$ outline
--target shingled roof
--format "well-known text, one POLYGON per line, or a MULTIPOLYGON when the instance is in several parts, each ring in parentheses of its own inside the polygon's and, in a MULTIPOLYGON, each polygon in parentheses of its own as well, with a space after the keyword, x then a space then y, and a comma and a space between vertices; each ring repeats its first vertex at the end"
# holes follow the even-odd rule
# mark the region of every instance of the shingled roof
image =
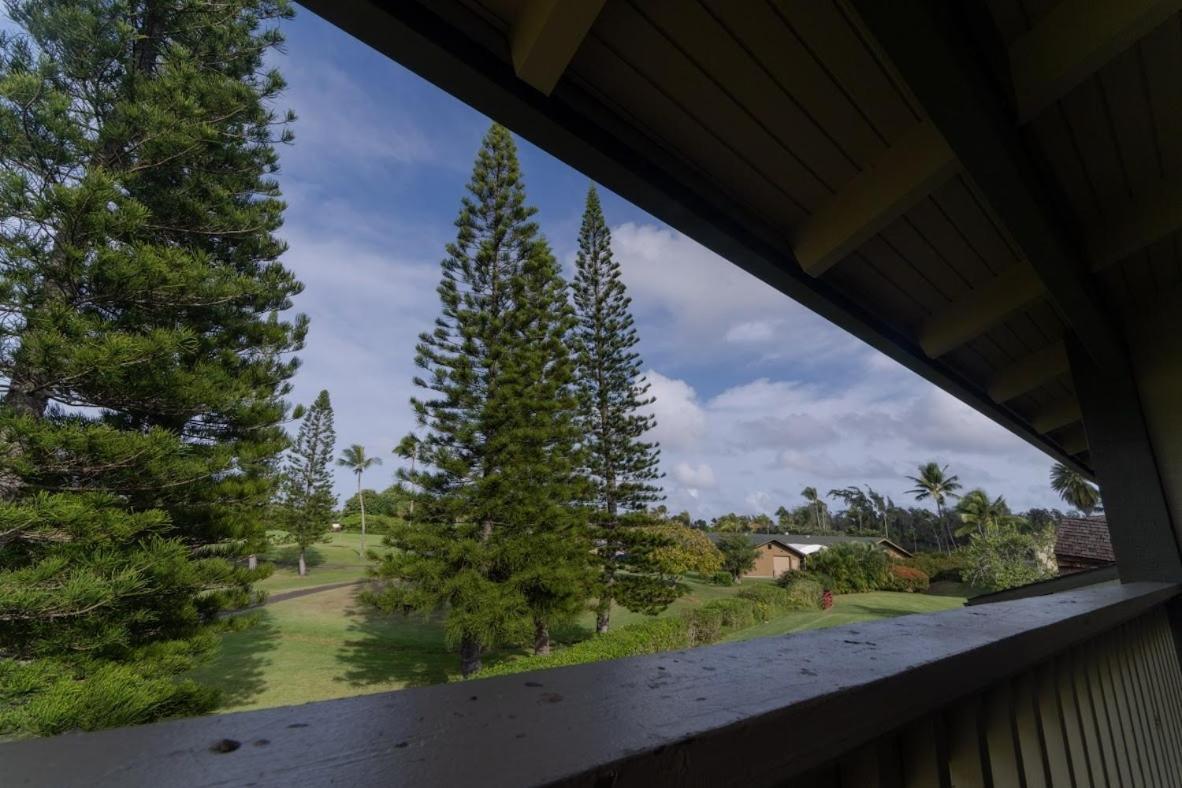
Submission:
POLYGON ((1105 518, 1065 518, 1060 521, 1056 531, 1055 555, 1060 557, 1083 558, 1099 562, 1114 562, 1115 558, 1112 548, 1107 524, 1105 518))

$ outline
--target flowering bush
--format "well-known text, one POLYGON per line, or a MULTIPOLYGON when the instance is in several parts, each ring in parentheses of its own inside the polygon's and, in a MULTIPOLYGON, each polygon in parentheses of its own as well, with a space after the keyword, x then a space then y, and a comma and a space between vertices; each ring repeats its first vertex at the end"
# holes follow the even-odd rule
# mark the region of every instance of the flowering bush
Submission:
POLYGON ((882 590, 913 592, 924 592, 929 588, 930 582, 929 576, 923 570, 897 563, 891 563, 888 568, 886 583, 882 586, 882 590))

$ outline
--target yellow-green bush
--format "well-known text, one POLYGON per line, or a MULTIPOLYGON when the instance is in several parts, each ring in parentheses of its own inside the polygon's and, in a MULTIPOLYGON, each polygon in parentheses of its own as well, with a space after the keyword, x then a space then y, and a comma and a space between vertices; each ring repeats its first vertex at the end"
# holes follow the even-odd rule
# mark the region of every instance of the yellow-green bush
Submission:
POLYGON ((523 657, 496 664, 481 671, 479 678, 641 655, 687 648, 713 643, 730 633, 767 620, 771 617, 796 610, 820 609, 822 589, 814 580, 799 579, 785 587, 770 585, 756 585, 743 588, 735 597, 715 600, 700 607, 685 611, 681 615, 654 619, 622 627, 555 651, 548 655, 523 657))

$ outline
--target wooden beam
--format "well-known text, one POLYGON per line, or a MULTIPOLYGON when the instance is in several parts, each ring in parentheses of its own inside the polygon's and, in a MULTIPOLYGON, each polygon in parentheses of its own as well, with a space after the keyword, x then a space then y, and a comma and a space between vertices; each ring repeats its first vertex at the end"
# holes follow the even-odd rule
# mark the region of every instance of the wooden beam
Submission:
POLYGON ((1031 420, 1032 426, 1039 432, 1044 434, 1080 421, 1083 416, 1078 401, 1072 396, 1053 403, 1036 413, 1031 420))
POLYGON ((577 51, 603 6, 606 0, 528 0, 521 14, 514 22, 511 32, 511 49, 513 65, 518 77, 544 94, 549 95, 577 51))
POLYGON ((1010 99, 1002 94, 982 52, 983 42, 972 32, 977 29, 966 16, 968 4, 922 0, 845 0, 856 9, 864 25, 953 150, 964 170, 1042 281, 1050 301, 1093 358, 1105 368, 1115 369, 1124 364, 1125 344, 1079 249, 1078 233, 1063 223, 1058 197, 1035 162, 1014 119, 1010 99))
POLYGON ((1082 425, 1078 425, 1066 431, 1061 435, 1059 442, 1065 452, 1070 455, 1076 455, 1088 450, 1089 446, 1086 432, 1082 425))
POLYGON ((795 231, 793 241, 794 253, 805 271, 814 276, 821 275, 952 177, 958 168, 955 156, 938 131, 929 123, 921 121, 881 155, 877 161, 830 198, 795 231))
POLYGON ((1027 122, 1126 49, 1182 8, 1182 0, 1061 0, 1029 31, 1014 41, 1009 50, 1009 61, 1020 123, 1027 122))
POLYGON ((920 331, 920 345, 929 357, 936 358, 952 350, 988 330, 1016 311, 1042 298, 1045 294, 1044 288, 1032 269, 1028 265, 1020 263, 1003 272, 984 286, 953 303, 929 320, 920 331))
POLYGON ((1107 220, 1098 223, 1087 232, 1086 247, 1092 268, 1097 272, 1121 261, 1133 253, 1182 228, 1182 181, 1166 182, 1158 189, 1107 220))
POLYGON ((1056 342, 1017 360, 997 373, 989 385, 988 393, 995 402, 1002 403, 1034 390, 1062 375, 1070 371, 1065 345, 1061 342, 1056 342))

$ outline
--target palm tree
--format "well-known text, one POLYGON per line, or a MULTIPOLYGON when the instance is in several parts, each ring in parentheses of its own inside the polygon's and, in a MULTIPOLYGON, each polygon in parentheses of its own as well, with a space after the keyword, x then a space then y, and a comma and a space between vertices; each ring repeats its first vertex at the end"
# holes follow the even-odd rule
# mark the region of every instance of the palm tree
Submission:
MULTIPOLYGON (((957 475, 947 475, 948 465, 941 467, 935 462, 929 462, 918 467, 918 475, 906 477, 916 485, 906 492, 915 495, 917 502, 930 498, 935 502, 940 525, 944 530, 950 546, 955 546, 955 539, 949 530, 944 515, 945 499, 958 497, 956 491, 962 488, 957 475)), ((951 553, 951 547, 946 551, 951 553)))
POLYGON ((406 478, 412 486, 410 498, 408 515, 413 519, 415 502, 413 485, 415 484, 415 468, 419 452, 420 440, 413 434, 407 434, 392 451, 397 455, 410 460, 409 472, 406 478))
POLYGON ((807 486, 802 490, 801 494, 810 505, 813 511, 814 526, 817 531, 823 530, 821 523, 821 507, 823 503, 816 488, 811 486, 807 486))
POLYGON ((364 447, 359 444, 353 444, 345 449, 337 462, 340 466, 350 468, 356 475, 361 521, 360 557, 365 558, 365 542, 366 526, 364 500, 362 485, 362 476, 364 471, 375 465, 380 465, 382 461, 377 457, 368 457, 364 447))
POLYGON ((1067 503, 1083 512, 1086 516, 1101 505, 1101 496, 1098 489, 1080 474, 1062 463, 1056 463, 1052 466, 1050 474, 1051 487, 1067 503))
POLYGON ((888 497, 884 496, 876 491, 868 485, 866 487, 867 495, 873 507, 875 513, 880 519, 882 525, 884 537, 889 538, 889 529, 887 520, 889 512, 894 506, 893 501, 888 497))
POLYGON ((974 489, 962 497, 955 508, 964 525, 955 532, 956 536, 965 536, 971 534, 974 530, 981 535, 998 527, 1013 524, 1020 519, 1012 514, 1003 496, 990 500, 984 490, 974 489))

